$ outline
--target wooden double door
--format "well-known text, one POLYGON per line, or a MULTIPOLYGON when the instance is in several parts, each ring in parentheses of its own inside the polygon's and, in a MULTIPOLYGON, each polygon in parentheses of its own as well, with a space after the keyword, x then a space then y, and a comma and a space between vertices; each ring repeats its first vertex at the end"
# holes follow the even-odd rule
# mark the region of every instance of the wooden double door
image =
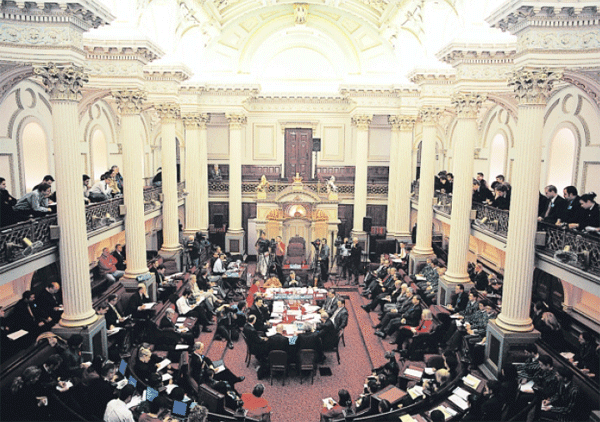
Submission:
POLYGON ((294 129, 285 129, 285 176, 290 182, 297 173, 306 181, 312 178, 312 129, 307 129, 298 128, 294 129))

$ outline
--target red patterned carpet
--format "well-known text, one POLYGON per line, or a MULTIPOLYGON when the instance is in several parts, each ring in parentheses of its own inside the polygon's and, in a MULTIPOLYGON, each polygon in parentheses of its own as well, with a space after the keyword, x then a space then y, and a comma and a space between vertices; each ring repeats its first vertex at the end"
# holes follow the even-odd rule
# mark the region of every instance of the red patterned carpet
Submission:
MULTIPOLYGON (((331 368, 332 376, 321 376, 317 370, 312 386, 307 372, 304 376, 302 385, 296 371, 291 369, 283 387, 281 375, 274 378, 272 387, 268 378, 261 380, 266 386, 264 396, 273 407, 272 422, 301 422, 318 421, 322 398, 331 397, 337 398, 337 391, 341 388, 348 389, 354 400, 362 391, 363 383, 371 368, 381 365, 385 362, 383 355, 386 350, 391 350, 392 346, 373 335, 374 330, 372 327, 378 318, 375 313, 368 314, 359 307, 367 302, 355 288, 346 288, 340 285, 339 294, 350 299, 346 301, 349 312, 349 322, 345 332, 345 346, 340 343, 340 353, 341 365, 337 364, 335 353, 328 353, 326 363, 319 365, 331 368)), ((212 341, 213 333, 202 333, 200 340, 208 345, 207 354, 212 360, 224 359, 227 367, 237 376, 245 376, 246 380, 235 387, 241 393, 250 392, 258 381, 256 374, 257 362, 254 357, 249 367, 244 363, 246 347, 242 339, 236 342, 233 350, 227 350, 225 341, 212 341)))

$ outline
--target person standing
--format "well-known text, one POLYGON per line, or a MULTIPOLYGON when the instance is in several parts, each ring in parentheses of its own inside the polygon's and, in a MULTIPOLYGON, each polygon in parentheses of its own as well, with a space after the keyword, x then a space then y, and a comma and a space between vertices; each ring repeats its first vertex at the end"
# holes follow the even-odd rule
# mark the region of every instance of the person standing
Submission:
POLYGON ((321 276, 321 280, 323 284, 328 280, 329 270, 329 264, 330 248, 327 244, 327 239, 323 238, 321 241, 321 247, 319 253, 320 266, 321 276))
POLYGON ((261 274, 265 279, 268 273, 268 259, 269 243, 267 239, 264 231, 260 231, 260 236, 255 245, 257 249, 258 258, 257 267, 257 272, 261 274))
POLYGON ((0 177, 0 227, 7 226, 16 223, 14 214, 13 207, 17 203, 17 199, 11 196, 7 189, 7 184, 5 178, 0 177))
POLYGON ((357 237, 354 237, 352 246, 350 250, 350 264, 352 272, 354 276, 354 284, 358 286, 359 273, 362 257, 362 248, 360 245, 357 237))

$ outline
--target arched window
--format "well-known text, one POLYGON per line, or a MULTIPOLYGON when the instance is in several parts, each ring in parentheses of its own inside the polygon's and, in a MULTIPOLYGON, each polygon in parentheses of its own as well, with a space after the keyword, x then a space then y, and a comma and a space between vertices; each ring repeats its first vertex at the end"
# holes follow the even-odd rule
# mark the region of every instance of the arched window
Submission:
POLYGON ((499 133, 493 138, 490 148, 490 157, 489 180, 494 181, 497 175, 504 175, 506 179, 505 169, 507 153, 507 143, 506 139, 503 134, 499 133))
POLYGON ((550 144, 548 165, 547 172, 547 181, 546 185, 555 185, 560 193, 565 186, 573 185, 573 178, 575 161, 576 143, 576 139, 572 130, 568 128, 561 128, 555 135, 550 144))
POLYGON ((23 160, 23 164, 25 180, 25 192, 31 191, 33 187, 40 183, 45 175, 49 174, 50 170, 49 161, 49 154, 46 133, 40 124, 36 122, 30 122, 24 128, 22 134, 23 160))
POLYGON ((101 130, 97 129, 92 133, 91 144, 92 170, 92 175, 94 182, 100 180, 100 176, 108 170, 108 145, 104 134, 101 130))

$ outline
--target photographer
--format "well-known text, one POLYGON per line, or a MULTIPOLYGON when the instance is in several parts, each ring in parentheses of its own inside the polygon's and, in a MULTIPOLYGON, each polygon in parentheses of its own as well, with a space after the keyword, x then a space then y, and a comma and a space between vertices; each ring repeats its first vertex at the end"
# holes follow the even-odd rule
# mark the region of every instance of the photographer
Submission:
POLYGON ((329 264, 330 248, 327 244, 326 238, 321 239, 321 245, 319 253, 319 259, 321 275, 321 279, 323 284, 328 280, 329 268, 329 264))
POLYGON ((341 237, 338 237, 338 241, 336 241, 337 252, 338 256, 338 267, 341 267, 341 279, 347 279, 351 272, 350 259, 350 253, 352 245, 348 238, 344 238, 343 242, 341 241, 341 237))
POLYGON ((265 279, 268 273, 268 262, 270 242, 266 239, 266 235, 264 231, 260 231, 260 237, 255 244, 257 251, 258 256, 257 259, 257 272, 261 274, 265 279))
POLYGON ((350 267, 354 276, 354 284, 358 285, 359 281, 358 282, 359 276, 359 271, 362 259, 362 248, 360 245, 357 237, 354 236, 352 246, 350 250, 350 267))

